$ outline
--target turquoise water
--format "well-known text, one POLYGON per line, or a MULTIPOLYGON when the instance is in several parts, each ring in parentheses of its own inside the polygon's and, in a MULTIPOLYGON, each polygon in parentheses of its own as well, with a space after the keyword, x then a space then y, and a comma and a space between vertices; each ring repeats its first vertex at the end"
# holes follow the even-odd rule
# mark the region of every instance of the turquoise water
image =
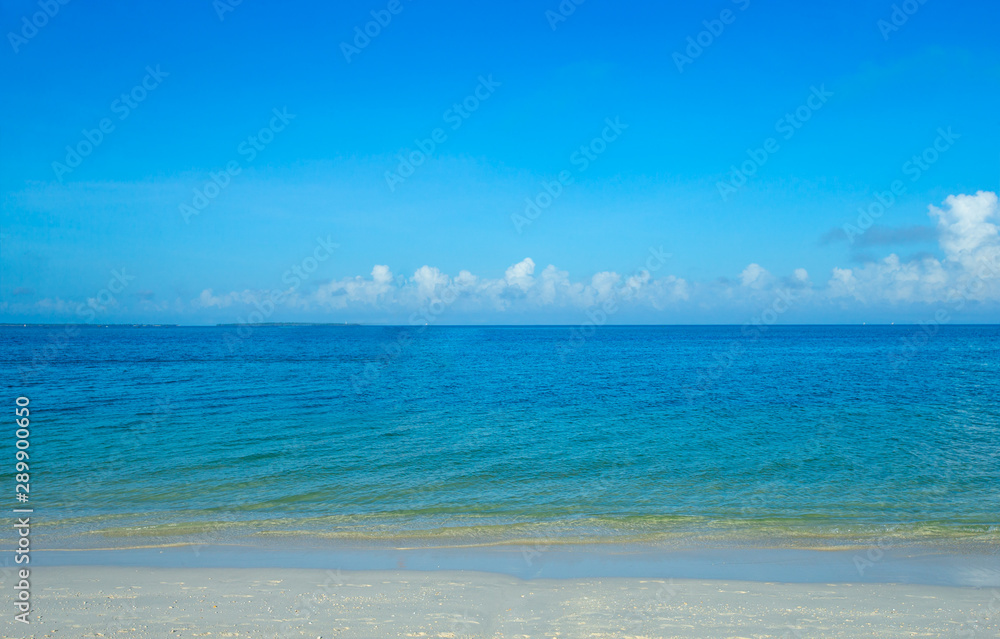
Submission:
POLYGON ((412 547, 506 544, 651 543, 672 545, 818 547, 870 544, 879 539, 997 545, 1000 528, 1000 326, 946 326, 923 338, 920 327, 775 327, 752 333, 740 327, 605 327, 585 335, 565 327, 435 327, 425 328, 349 327, 166 328, 81 328, 70 336, 61 328, 0 328, 5 394, 11 407, 19 394, 31 398, 32 501, 37 548, 113 548, 193 543, 300 543, 331 546, 412 547))

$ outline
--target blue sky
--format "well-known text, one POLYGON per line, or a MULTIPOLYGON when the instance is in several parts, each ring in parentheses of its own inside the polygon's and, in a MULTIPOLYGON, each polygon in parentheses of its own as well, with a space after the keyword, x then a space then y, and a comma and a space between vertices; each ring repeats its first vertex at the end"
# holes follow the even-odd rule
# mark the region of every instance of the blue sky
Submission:
POLYGON ((2 103, 0 107, 0 188, 3 202, 0 322, 119 322, 358 321, 384 323, 580 323, 603 307, 609 323, 744 323, 794 293, 775 322, 923 321, 947 307, 950 321, 997 321, 1000 275, 980 269, 998 257, 996 192, 1000 189, 1000 7, 989 3, 792 2, 508 2, 485 6, 420 1, 267 4, 246 0, 235 6, 207 1, 137 5, 51 4, 39 27, 24 26, 42 10, 38 2, 2 2, 2 103), (400 161, 429 139, 434 147, 410 176, 400 161), (859 213, 893 190, 900 187, 879 217, 859 222, 859 213), (548 206, 527 210, 526 198, 548 206))

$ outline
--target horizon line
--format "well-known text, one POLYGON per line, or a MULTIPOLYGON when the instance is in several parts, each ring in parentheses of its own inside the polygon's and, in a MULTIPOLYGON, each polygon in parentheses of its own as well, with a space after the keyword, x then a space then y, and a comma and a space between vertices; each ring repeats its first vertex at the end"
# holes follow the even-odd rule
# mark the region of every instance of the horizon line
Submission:
MULTIPOLYGON (((27 323, 21 322, 0 322, 0 328, 84 327, 89 328, 106 328, 110 327, 133 328, 237 328, 241 327, 262 328, 289 328, 322 327, 354 328, 359 327, 407 328, 549 328, 588 326, 593 323, 527 324, 390 324, 342 322, 241 323, 186 324, 141 322, 131 323, 68 323, 46 322, 27 323)), ((977 322, 965 323, 916 322, 867 323, 809 323, 760 325, 771 328, 790 327, 880 326, 891 327, 896 325, 905 326, 920 326, 932 324, 942 327, 947 326, 995 326, 1000 327, 1000 323, 977 322)), ((738 324, 731 323, 663 324, 611 324, 595 325, 596 328, 663 327, 740 327, 753 324, 751 321, 738 324)))

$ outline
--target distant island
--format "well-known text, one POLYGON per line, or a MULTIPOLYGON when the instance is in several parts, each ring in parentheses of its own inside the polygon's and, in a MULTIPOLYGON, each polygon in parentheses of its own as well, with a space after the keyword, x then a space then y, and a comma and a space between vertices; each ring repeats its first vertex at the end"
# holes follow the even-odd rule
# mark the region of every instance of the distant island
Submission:
POLYGON ((250 324, 244 323, 236 323, 216 324, 217 327, 240 327, 250 325, 254 327, 311 327, 334 326, 340 327, 347 326, 359 326, 362 324, 352 323, 311 323, 289 322, 272 322, 270 323, 254 323, 250 324))
POLYGON ((97 324, 75 323, 0 323, 0 327, 16 327, 49 328, 74 327, 87 328, 169 328, 178 327, 181 325, 175 324, 97 324))
MULTIPOLYGON (((64 327, 97 328, 163 328, 198 327, 198 325, 158 324, 96 324, 74 323, 0 323, 0 328, 5 327, 59 328, 64 327)), ((308 323, 286 322, 274 322, 272 323, 256 323, 248 324, 254 327, 310 327, 333 326, 341 327, 346 326, 361 326, 361 324, 353 323, 308 323)), ((224 324, 216 324, 215 327, 240 327, 249 325, 244 323, 228 323, 224 324)))

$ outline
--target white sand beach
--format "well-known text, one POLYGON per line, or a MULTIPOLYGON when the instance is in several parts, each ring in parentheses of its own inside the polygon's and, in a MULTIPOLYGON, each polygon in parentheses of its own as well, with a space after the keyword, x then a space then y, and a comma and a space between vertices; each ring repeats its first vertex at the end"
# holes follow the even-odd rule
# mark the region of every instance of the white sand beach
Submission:
POLYGON ((613 578, 526 581, 498 574, 452 571, 333 571, 298 569, 143 568, 75 566, 32 569, 32 624, 15 623, 9 610, 3 621, 3 637, 155 637, 310 638, 460 637, 519 638, 568 637, 608 638, 673 637, 1000 637, 1000 589, 883 584, 790 584, 732 581, 613 578))

